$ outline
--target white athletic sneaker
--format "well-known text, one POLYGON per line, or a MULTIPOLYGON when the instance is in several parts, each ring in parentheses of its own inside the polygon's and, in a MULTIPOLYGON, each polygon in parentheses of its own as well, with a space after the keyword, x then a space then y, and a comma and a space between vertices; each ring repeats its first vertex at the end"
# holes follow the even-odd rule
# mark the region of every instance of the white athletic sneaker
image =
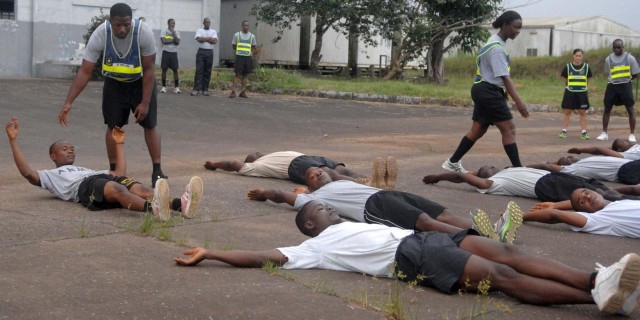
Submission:
POLYGON ((630 315, 638 306, 638 298, 640 294, 640 256, 634 253, 631 253, 626 255, 619 261, 608 267, 604 267, 598 264, 595 286, 591 293, 600 311, 611 314, 615 314, 630 315))
POLYGON ((166 93, 167 91, 166 87, 162 87, 160 91, 160 93, 166 93))
POLYGON ((455 172, 467 173, 467 170, 464 169, 461 164, 461 161, 457 162, 450 162, 450 160, 448 158, 442 165, 441 167, 446 170, 448 171, 455 172))
POLYGON ((629 139, 628 137, 629 142, 636 143, 636 139, 635 134, 631 133, 633 134, 629 134, 629 139))
POLYGON ((168 184, 166 180, 161 178, 156 181, 154 192, 154 198, 152 204, 152 211, 154 216, 158 219, 162 221, 166 221, 170 219, 171 215, 170 201, 168 184))
POLYGON ((608 140, 608 136, 607 132, 602 132, 596 139, 601 141, 605 141, 608 140))
POLYGON ((184 193, 181 198, 181 211, 183 216, 190 219, 195 217, 197 213, 198 206, 203 193, 203 183, 200 177, 194 175, 191 179, 188 185, 186 185, 184 193))
POLYGON ((181 92, 179 88, 177 87, 176 87, 173 92, 175 94, 180 94, 181 92))

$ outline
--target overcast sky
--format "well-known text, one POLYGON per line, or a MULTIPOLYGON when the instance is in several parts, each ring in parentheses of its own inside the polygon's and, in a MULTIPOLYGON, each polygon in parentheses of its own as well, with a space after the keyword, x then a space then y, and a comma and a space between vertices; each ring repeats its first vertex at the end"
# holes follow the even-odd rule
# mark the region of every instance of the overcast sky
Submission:
POLYGON ((640 31, 640 0, 503 0, 503 6, 508 9, 512 9, 520 13, 526 25, 526 17, 536 18, 553 17, 590 16, 603 16, 607 18, 621 23, 636 31, 640 31))

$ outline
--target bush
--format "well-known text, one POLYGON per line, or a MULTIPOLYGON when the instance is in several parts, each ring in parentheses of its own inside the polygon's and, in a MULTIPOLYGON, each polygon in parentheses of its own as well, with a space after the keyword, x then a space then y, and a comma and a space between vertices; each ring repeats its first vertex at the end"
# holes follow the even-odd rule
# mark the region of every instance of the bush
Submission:
MULTIPOLYGON (((109 19, 109 15, 103 13, 102 9, 100 9, 100 14, 91 18, 91 21, 87 25, 87 32, 82 36, 85 41, 85 45, 88 44, 90 38, 92 34, 100 24, 104 23, 105 21, 109 19)), ((92 80, 102 79, 102 54, 101 54, 95 67, 92 74, 92 80)))

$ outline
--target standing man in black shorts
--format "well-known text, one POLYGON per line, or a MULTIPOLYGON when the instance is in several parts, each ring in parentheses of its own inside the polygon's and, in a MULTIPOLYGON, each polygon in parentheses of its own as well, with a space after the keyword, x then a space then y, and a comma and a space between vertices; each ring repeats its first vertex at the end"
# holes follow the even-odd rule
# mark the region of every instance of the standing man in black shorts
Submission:
POLYGON ((128 123, 129 113, 133 113, 137 123, 144 128, 145 141, 153 164, 152 179, 152 188, 159 178, 166 178, 161 169, 161 139, 157 124, 157 108, 155 78, 155 64, 156 50, 153 32, 147 24, 137 19, 132 19, 132 10, 127 4, 117 3, 110 8, 110 19, 96 28, 88 42, 81 66, 71 86, 57 118, 58 123, 63 126, 68 126, 68 115, 72 108, 72 104, 84 89, 91 78, 98 59, 102 54, 102 74, 104 78, 102 109, 104 121, 107 126, 105 138, 110 169, 115 171, 116 161, 116 145, 112 138, 113 127, 122 127, 128 123))
POLYGON ((246 20, 242 20, 242 31, 235 34, 232 41, 232 46, 235 51, 235 62, 234 66, 235 76, 233 80, 232 89, 229 98, 236 98, 236 89, 238 80, 241 79, 241 89, 239 97, 243 98, 247 98, 246 92, 248 75, 254 71, 253 53, 257 48, 257 43, 254 35, 249 32, 249 22, 246 20))
POLYGON ((453 155, 442 164, 442 168, 449 171, 467 173, 459 161, 487 131, 490 125, 494 125, 500 130, 503 147, 513 166, 518 167, 522 166, 520 161, 518 149, 516 142, 516 133, 512 115, 507 104, 507 97, 511 96, 519 112, 524 118, 528 118, 529 112, 520 97, 510 76, 508 51, 506 47, 506 40, 517 38, 523 23, 520 15, 514 11, 506 11, 493 22, 492 26, 501 30, 490 38, 480 51, 476 59, 477 71, 475 80, 471 90, 471 94, 474 104, 471 129, 462 139, 453 155))
POLYGON ((615 39, 612 45, 613 53, 608 56, 605 60, 605 73, 609 74, 607 87, 605 92, 604 103, 605 109, 603 115, 603 132, 596 138, 599 140, 608 140, 608 125, 612 108, 616 105, 624 105, 627 111, 629 118, 630 132, 628 140, 634 143, 636 142, 635 131, 636 119, 634 109, 635 100, 634 102, 632 79, 636 78, 640 72, 640 67, 636 59, 630 54, 623 51, 624 45, 622 39, 615 39))
POLYGON ((173 92, 177 94, 181 93, 179 86, 179 76, 178 72, 179 66, 177 51, 177 47, 180 42, 180 33, 175 28, 175 22, 172 18, 167 21, 168 25, 168 28, 161 31, 160 38, 163 45, 161 64, 162 75, 161 73, 162 87, 160 93, 167 93, 166 84, 166 79, 167 69, 171 69, 173 73, 175 87, 173 92))

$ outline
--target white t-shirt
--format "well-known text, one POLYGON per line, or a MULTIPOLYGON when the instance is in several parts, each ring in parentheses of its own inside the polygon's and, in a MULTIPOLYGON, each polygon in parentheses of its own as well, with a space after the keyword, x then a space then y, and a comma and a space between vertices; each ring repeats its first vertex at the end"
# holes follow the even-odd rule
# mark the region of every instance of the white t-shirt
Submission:
MULTIPOLYGON (((211 29, 206 30, 203 28, 197 30, 194 39, 196 39, 199 37, 211 37, 217 39, 217 33, 215 30, 211 29)), ((198 44, 199 48, 204 49, 214 49, 214 44, 212 44, 208 42, 198 42, 198 44)))
POLYGON ((626 151, 620 153, 625 159, 634 160, 640 160, 640 146, 639 144, 635 144, 630 148, 626 151))
POLYGON ((41 188, 46 189, 62 200, 69 201, 79 202, 78 191, 79 186, 86 177, 99 174, 108 174, 109 170, 96 171, 87 168, 70 165, 66 165, 54 169, 37 171, 40 179, 41 188))
POLYGON ((535 186, 540 178, 550 173, 549 171, 530 168, 520 167, 506 168, 487 179, 494 181, 489 189, 477 189, 477 191, 481 193, 502 195, 511 196, 518 196, 532 198, 537 198, 535 191, 535 186))
POLYGON ((594 213, 576 212, 587 218, 587 222, 583 228, 573 227, 570 228, 574 231, 605 235, 609 235, 633 238, 640 238, 640 201, 636 200, 621 200, 612 202, 607 205, 602 209, 594 213))
POLYGON ((364 210, 366 202, 370 196, 382 190, 347 180, 339 180, 328 183, 319 189, 309 194, 298 194, 294 206, 295 210, 299 210, 308 202, 314 200, 320 201, 334 208, 341 216, 355 221, 364 222, 364 210))
POLYGON ((631 160, 622 158, 607 156, 592 156, 580 160, 575 163, 562 168, 561 172, 571 174, 588 179, 592 178, 598 180, 615 182, 619 178, 617 178, 620 167, 631 160))
POLYGON ((245 163, 239 171, 239 174, 257 177, 266 177, 282 179, 289 179, 288 169, 292 161, 296 158, 304 154, 292 151, 283 151, 281 152, 276 152, 265 155, 250 163, 245 163))
MULTIPOLYGON (((177 48, 178 46, 174 43, 164 44, 163 42, 162 46, 162 50, 168 52, 177 52, 177 48)), ((168 35, 171 35, 171 32, 167 29, 163 29, 160 34, 160 38, 163 39, 168 35)), ((180 39, 180 32, 174 29, 174 33, 175 37, 176 38, 180 39)))
MULTIPOLYGON (((92 34, 87 45, 83 58, 88 61, 94 63, 98 63, 98 59, 105 49, 106 41, 106 23, 110 22, 107 21, 96 28, 92 34)), ((151 29, 147 23, 142 22, 138 40, 141 56, 149 56, 156 53, 155 38, 151 29)), ((132 28, 128 35, 124 39, 120 39, 113 35, 113 45, 117 52, 123 55, 129 51, 134 26, 132 24, 132 28)))
POLYGON ((394 274, 394 265, 396 251, 402 239, 412 234, 413 231, 373 224, 344 222, 330 226, 314 238, 309 239, 297 246, 277 249, 288 258, 288 262, 283 265, 283 269, 322 269, 363 273, 374 276, 392 278, 394 274))

